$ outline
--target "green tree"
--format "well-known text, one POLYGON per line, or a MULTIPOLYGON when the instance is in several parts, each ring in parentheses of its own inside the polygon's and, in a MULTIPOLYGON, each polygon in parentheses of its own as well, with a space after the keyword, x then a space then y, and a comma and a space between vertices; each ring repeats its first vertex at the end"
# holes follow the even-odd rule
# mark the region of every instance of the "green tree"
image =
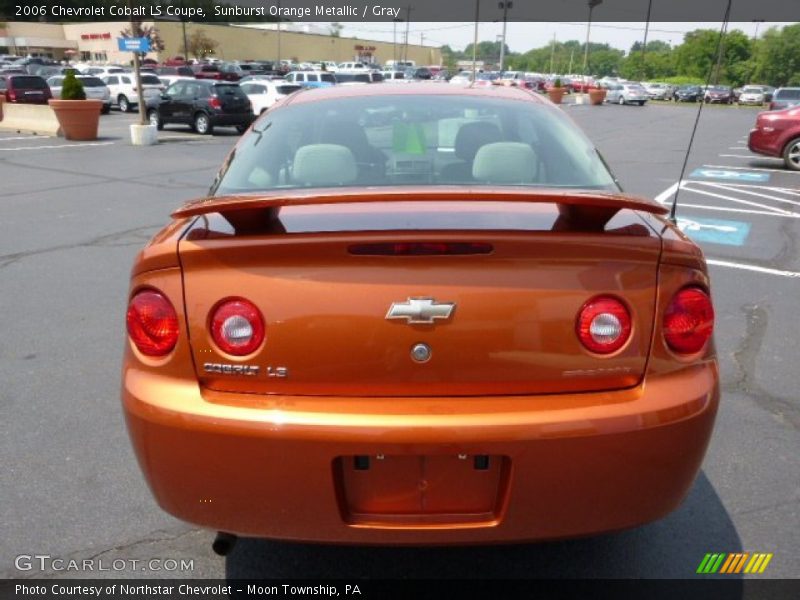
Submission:
POLYGON ((800 24, 795 24, 784 27, 781 31, 775 28, 768 29, 758 42, 753 65, 753 80, 775 86, 800 85, 800 24))
POLYGON ((188 48, 183 48, 183 55, 187 57, 191 55, 199 59, 215 53, 218 43, 207 35, 203 29, 196 29, 187 37, 187 44, 188 48))

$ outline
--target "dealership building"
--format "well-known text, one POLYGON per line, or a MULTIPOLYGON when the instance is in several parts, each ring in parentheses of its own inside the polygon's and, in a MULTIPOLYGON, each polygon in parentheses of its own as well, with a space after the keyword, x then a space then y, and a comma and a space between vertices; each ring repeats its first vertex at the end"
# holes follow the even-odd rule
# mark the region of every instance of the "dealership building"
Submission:
MULTIPOLYGON (((161 52, 147 55, 159 61, 182 54, 184 34, 188 40, 195 31, 201 31, 217 44, 211 56, 224 60, 267 60, 290 59, 297 62, 328 60, 338 62, 360 60, 383 64, 390 60, 411 59, 419 65, 438 65, 443 61, 438 47, 402 43, 399 34, 397 43, 331 35, 324 31, 316 32, 289 24, 283 25, 244 26, 206 23, 183 23, 175 21, 144 21, 144 25, 151 26, 155 24, 166 48, 161 52)), ((106 63, 128 63, 131 59, 130 53, 119 51, 117 40, 129 25, 126 21, 58 24, 19 22, 10 21, 0 25, 0 54, 15 54, 21 56, 41 56, 61 60, 68 58, 74 61, 106 63)))

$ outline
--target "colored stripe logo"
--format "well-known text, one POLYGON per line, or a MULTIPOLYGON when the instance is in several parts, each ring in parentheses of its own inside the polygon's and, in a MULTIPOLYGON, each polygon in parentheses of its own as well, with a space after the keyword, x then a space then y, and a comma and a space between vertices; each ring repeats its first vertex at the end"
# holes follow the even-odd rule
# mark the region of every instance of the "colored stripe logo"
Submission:
POLYGON ((773 556, 773 553, 707 553, 696 570, 697 574, 737 574, 741 573, 752 574, 758 574, 763 573, 766 569, 773 556))

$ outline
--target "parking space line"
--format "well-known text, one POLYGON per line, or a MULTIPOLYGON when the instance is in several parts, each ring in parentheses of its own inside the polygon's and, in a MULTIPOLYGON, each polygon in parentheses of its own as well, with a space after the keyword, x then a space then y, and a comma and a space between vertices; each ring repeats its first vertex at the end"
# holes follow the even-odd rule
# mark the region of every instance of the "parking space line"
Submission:
POLYGON ((744 270, 756 272, 764 274, 774 275, 792 278, 796 278, 800 277, 800 272, 787 271, 763 267, 742 263, 738 263, 713 259, 706 259, 707 264, 711 265, 744 270))
POLYGON ((42 136, 36 135, 38 136, 19 136, 3 138, 0 138, 0 142, 13 141, 26 140, 35 141, 45 139, 49 139, 53 136, 42 136))
MULTIPOLYGON (((735 183, 725 182, 724 185, 730 188, 748 188, 768 190, 772 192, 800 196, 800 191, 782 187, 752 184, 735 183)), ((705 182, 695 182, 698 183, 707 183, 705 182)))
POLYGON ((681 189, 699 194, 726 200, 732 202, 751 206, 771 211, 776 214, 783 214, 794 215, 800 218, 800 214, 796 214, 790 211, 751 201, 724 195, 704 190, 700 190, 687 187, 689 182, 685 182, 681 185, 681 189))
POLYGON ((10 148, 0 148, 0 151, 13 151, 36 150, 50 149, 69 148, 97 146, 105 146, 114 144, 116 142, 86 142, 88 143, 54 145, 34 146, 30 146, 10 148))
POLYGON ((763 156, 764 155, 751 154, 747 155, 729 154, 719 154, 718 157, 733 158, 742 158, 753 159, 755 158, 760 159, 764 159, 781 160, 780 158, 763 156))
POLYGON ((716 189, 720 189, 724 191, 735 192, 751 195, 779 202, 786 203, 796 206, 800 206, 800 201, 791 200, 779 197, 744 189, 731 188, 727 186, 727 184, 703 181, 691 182, 694 184, 708 186, 716 189))
POLYGON ((763 211, 716 206, 679 202, 679 209, 686 208, 707 210, 745 214, 762 215, 774 217, 800 218, 800 214, 792 213, 783 214, 770 211, 763 211))
MULTIPOLYGON (((703 165, 703 167, 723 169, 728 169, 752 171, 761 171, 778 172, 793 175, 800 175, 800 171, 790 171, 785 169, 758 167, 747 167, 724 165, 703 165)), ((771 157, 763 157, 759 155, 752 155, 747 158, 773 158, 771 157)))

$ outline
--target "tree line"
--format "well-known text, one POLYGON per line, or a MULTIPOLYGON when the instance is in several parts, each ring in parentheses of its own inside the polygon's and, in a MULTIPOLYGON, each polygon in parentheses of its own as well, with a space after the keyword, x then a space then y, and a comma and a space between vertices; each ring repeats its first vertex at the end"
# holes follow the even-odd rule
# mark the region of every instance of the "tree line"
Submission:
MULTIPOLYGON (((705 82, 710 74, 712 83, 740 86, 750 83, 758 83, 776 86, 800 85, 800 23, 781 28, 771 27, 756 40, 737 29, 727 32, 719 45, 719 30, 699 29, 686 33, 682 42, 674 46, 662 41, 650 41, 644 49, 642 42, 636 42, 627 53, 606 44, 590 43, 586 74, 598 76, 618 76, 629 80, 691 82, 705 82)), ((506 46, 504 69, 546 73, 584 73, 585 44, 576 40, 562 42, 555 41, 523 53, 510 52, 506 46)), ((477 60, 496 64, 500 54, 500 42, 478 42, 477 60)), ((472 60, 473 45, 469 44, 462 53, 443 45, 442 51, 446 64, 452 68, 458 60, 472 60)))

